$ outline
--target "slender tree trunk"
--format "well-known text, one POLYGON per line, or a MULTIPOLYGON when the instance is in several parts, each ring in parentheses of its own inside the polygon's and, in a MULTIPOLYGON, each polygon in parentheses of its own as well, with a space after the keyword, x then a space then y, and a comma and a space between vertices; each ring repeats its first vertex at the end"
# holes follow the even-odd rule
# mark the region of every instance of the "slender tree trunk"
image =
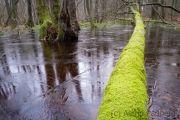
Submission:
MULTIPOLYGON (((154 9, 158 10, 157 9, 157 7, 155 6, 153 7, 152 5, 151 18, 153 19, 157 19, 158 18, 157 15, 156 11, 154 9)), ((156 1, 158 0, 153 0, 154 3, 158 2, 156 1)))
POLYGON ((4 0, 5 2, 6 7, 8 15, 8 18, 6 22, 6 26, 7 26, 9 22, 8 22, 11 18, 12 20, 12 14, 10 14, 11 11, 10 6, 10 2, 9 4, 8 0, 4 0))
POLYGON ((87 8, 88 18, 90 19, 88 19, 90 23, 91 28, 96 27, 95 22, 95 21, 92 9, 93 9, 93 5, 92 0, 86 0, 86 10, 87 8))
POLYGON ((28 27, 33 27, 34 25, 32 13, 32 5, 31 1, 33 0, 27 0, 28 10, 28 20, 26 24, 28 27))
POLYGON ((93 10, 92 12, 93 7, 92 0, 89 0, 89 4, 90 12, 90 17, 94 16, 93 15, 93 10))
POLYGON ((89 19, 91 17, 90 6, 90 0, 85 0, 86 2, 86 7, 89 19))
POLYGON ((103 22, 104 21, 105 13, 105 9, 107 4, 107 0, 101 0, 102 8, 102 13, 100 22, 103 22))
POLYGON ((98 11, 99 13, 98 9, 99 5, 99 0, 95 0, 95 10, 94 8, 95 11, 94 12, 95 16, 94 14, 95 17, 94 18, 96 22, 100 22, 99 21, 98 11))
POLYGON ((17 4, 19 0, 12 0, 12 15, 15 20, 17 17, 17 4))
MULTIPOLYGON (((165 9, 166 8, 162 7, 162 17, 164 20, 166 16, 165 15, 165 9)), ((165 5, 165 0, 161 0, 161 4, 165 5)))
POLYGON ((86 4, 86 0, 84 0, 84 6, 85 18, 87 20, 89 20, 87 13, 87 11, 86 7, 87 9, 86 4))
MULTIPOLYGON (((171 6, 175 8, 179 8, 176 6, 178 6, 178 2, 177 4, 178 0, 172 0, 172 2, 171 6)), ((171 21, 173 17, 177 15, 177 13, 171 10, 171 21)))
MULTIPOLYGON (((178 5, 179 1, 180 0, 175 0, 174 5, 174 6, 177 10, 179 7, 179 3, 178 5)), ((173 12, 173 16, 177 16, 177 12, 173 12)))
POLYGON ((19 0, 11 0, 9 4, 7 0, 5 0, 6 8, 7 8, 8 18, 5 24, 5 26, 8 26, 10 21, 11 21, 11 25, 13 28, 17 26, 17 19, 16 21, 17 15, 17 4, 19 0))

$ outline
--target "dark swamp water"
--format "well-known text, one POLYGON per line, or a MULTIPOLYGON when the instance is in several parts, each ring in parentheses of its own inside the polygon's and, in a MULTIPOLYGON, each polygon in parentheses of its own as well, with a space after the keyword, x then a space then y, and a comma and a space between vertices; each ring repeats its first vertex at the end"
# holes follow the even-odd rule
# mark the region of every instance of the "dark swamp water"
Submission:
MULTIPOLYGON (((91 31, 90 29, 82 29, 79 34, 79 40, 77 41, 54 43, 46 41, 39 41, 37 33, 25 31, 16 39, 17 34, 16 32, 4 31, 4 35, 0 37, 0 119, 5 120, 94 120, 96 117, 98 109, 102 99, 105 86, 122 50, 127 43, 133 31, 132 26, 114 26, 104 29, 100 29, 91 31)), ((151 98, 151 105, 149 109, 149 115, 151 119, 158 120, 171 120, 180 117, 180 52, 180 32, 164 27, 148 27, 146 30, 146 42, 145 63, 147 71, 147 75, 148 93, 151 98)))

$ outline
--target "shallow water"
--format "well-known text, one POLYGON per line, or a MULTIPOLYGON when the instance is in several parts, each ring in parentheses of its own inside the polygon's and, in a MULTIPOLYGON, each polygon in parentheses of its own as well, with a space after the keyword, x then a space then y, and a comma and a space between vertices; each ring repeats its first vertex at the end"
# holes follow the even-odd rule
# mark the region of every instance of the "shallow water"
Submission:
MULTIPOLYGON (((98 109, 102 99, 105 86, 122 50, 127 43, 133 31, 132 26, 122 26, 124 25, 93 30, 87 29, 82 29, 79 34, 79 39, 76 40, 58 43, 54 43, 47 41, 39 41, 38 39, 37 32, 24 31, 17 38, 17 32, 8 31, 4 31, 4 35, 0 37, 0 119, 15 120, 19 119, 24 120, 40 120, 94 120, 96 117, 98 109)), ((149 110, 149 114, 152 119, 169 120, 180 115, 178 111, 175 116, 172 115, 168 116, 162 115, 162 112, 166 111, 176 111, 180 109, 180 94, 178 94, 180 89, 180 52, 179 48, 180 40, 179 41, 180 33, 174 30, 162 27, 148 27, 146 34, 146 61, 147 75, 148 93, 152 98, 153 102, 149 110), (155 114, 157 110, 160 111, 161 115, 155 114)))
POLYGON ((130 26, 115 26, 104 29, 93 30, 87 29, 82 29, 79 34, 79 41, 74 41, 62 42, 58 44, 46 41, 39 41, 37 38, 37 33, 25 31, 16 39, 14 39, 18 33, 14 32, 6 31, 0 41, 0 55, 2 55, 0 62, 1 65, 0 70, 0 80, 1 84, 0 89, 0 107, 1 105, 0 114, 1 118, 16 120, 18 119, 49 120, 91 120, 95 119, 101 101, 103 96, 103 92, 111 72, 116 63, 117 59, 123 48, 127 43, 132 31, 130 26))
POLYGON ((176 120, 180 119, 180 92, 179 94, 180 88, 180 36, 180 32, 174 30, 169 28, 161 27, 150 27, 147 29, 146 38, 146 53, 145 58, 146 56, 147 83, 149 88, 148 91, 150 97, 151 95, 152 99, 152 105, 149 110, 149 114, 151 119, 158 120, 170 120, 174 119, 176 120))

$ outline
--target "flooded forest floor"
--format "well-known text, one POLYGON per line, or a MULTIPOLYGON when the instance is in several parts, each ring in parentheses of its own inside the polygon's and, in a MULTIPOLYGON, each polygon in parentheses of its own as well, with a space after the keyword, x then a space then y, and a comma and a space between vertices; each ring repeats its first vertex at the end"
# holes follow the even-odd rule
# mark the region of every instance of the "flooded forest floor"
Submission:
MULTIPOLYGON (((9 31, 3 31, 4 35, 0 37, 0 119, 9 120, 40 120, 93 120, 95 119, 102 99, 105 86, 122 50, 127 43, 132 34, 133 30, 132 26, 122 25, 120 26, 113 26, 105 28, 100 28, 95 30, 83 29, 79 32, 79 40, 60 42, 62 43, 53 43, 49 41, 39 41, 37 32, 23 31, 17 38, 17 32, 9 31)), ((149 117, 153 120, 176 120, 180 119, 180 66, 180 32, 174 30, 174 29, 161 26, 155 26, 153 27, 147 27, 146 32, 145 67, 146 65, 148 92, 149 96, 151 99, 151 103, 149 107, 149 117)))

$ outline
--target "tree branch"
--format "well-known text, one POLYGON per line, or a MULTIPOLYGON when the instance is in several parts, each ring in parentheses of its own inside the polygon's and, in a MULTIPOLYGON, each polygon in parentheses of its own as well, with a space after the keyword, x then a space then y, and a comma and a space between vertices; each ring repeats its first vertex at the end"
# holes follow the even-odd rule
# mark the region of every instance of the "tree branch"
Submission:
POLYGON ((142 6, 155 5, 162 6, 160 7, 170 8, 175 11, 179 13, 180 13, 180 11, 173 7, 168 5, 164 5, 159 3, 148 3, 146 4, 142 4, 142 6))
POLYGON ((151 5, 152 7, 158 15, 162 21, 166 24, 170 24, 169 23, 163 20, 163 19, 154 6, 155 5, 151 5))

